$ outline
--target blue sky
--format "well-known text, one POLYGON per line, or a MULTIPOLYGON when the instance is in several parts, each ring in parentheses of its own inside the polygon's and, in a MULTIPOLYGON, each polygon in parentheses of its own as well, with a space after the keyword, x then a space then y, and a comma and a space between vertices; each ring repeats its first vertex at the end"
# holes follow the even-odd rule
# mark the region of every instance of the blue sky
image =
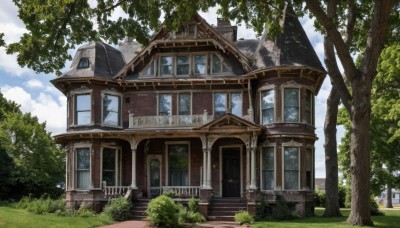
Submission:
MULTIPOLYGON (((23 112, 29 112, 38 117, 40 122, 46 122, 47 126, 47 130, 53 133, 53 135, 65 132, 66 126, 66 97, 56 89, 49 81, 57 77, 53 74, 37 74, 33 71, 27 68, 21 68, 16 61, 16 55, 6 55, 4 48, 0 48, 0 90, 6 98, 20 104, 23 112)), ((331 86, 327 77, 315 101, 316 117, 315 121, 316 125, 316 133, 320 139, 315 143, 316 151, 316 177, 325 177, 324 154, 323 146, 324 142, 323 128, 326 109, 326 102, 331 86)), ((6 43, 17 42, 19 38, 26 30, 22 22, 19 18, 16 6, 10 1, 4 1, 0 10, 0 25, 1 31, 5 33, 5 39, 6 43)), ((300 19, 300 20, 313 46, 322 63, 324 54, 323 47, 323 37, 313 29, 313 21, 306 17, 300 19)), ((238 31, 238 38, 254 38, 255 35, 253 31, 245 28, 245 26, 239 26, 238 31)), ((206 13, 199 13, 211 24, 216 24, 216 10, 215 8, 206 13)), ((338 140, 343 134, 343 128, 338 128, 338 140)), ((64 68, 64 71, 69 68, 71 63, 67 62, 64 68)), ((73 55, 76 51, 72 50, 69 52, 73 55)))

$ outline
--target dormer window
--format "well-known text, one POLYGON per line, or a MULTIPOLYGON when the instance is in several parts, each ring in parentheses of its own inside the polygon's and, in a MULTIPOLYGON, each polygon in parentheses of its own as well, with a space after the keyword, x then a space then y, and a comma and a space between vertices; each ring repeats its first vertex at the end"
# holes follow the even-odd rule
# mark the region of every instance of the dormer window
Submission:
POLYGON ((178 31, 175 32, 175 37, 178 38, 188 38, 186 37, 194 38, 195 36, 196 28, 195 24, 184 24, 179 27, 178 31))
POLYGON ((89 58, 80 58, 77 68, 78 69, 82 69, 89 68, 89 58))

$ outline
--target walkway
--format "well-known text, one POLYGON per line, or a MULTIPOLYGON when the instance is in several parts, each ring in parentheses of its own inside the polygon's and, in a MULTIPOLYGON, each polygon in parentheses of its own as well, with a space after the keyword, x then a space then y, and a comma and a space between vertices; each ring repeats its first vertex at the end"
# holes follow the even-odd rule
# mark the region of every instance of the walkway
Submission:
MULTIPOLYGON (((185 225, 182 227, 188 227, 205 228, 209 228, 213 227, 220 228, 228 228, 245 227, 249 227, 246 225, 239 226, 239 224, 235 222, 217 221, 207 221, 204 223, 196 225, 190 224, 185 225)), ((127 221, 126 221, 105 226, 99 227, 102 228, 146 228, 150 227, 150 226, 149 222, 145 221, 131 220, 127 221)))

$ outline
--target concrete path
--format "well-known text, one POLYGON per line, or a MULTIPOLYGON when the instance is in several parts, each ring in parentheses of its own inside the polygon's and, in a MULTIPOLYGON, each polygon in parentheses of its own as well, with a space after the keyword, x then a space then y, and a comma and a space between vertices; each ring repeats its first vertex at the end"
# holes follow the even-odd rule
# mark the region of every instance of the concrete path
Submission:
MULTIPOLYGON (((228 228, 245 227, 249 227, 251 226, 244 225, 240 226, 239 224, 235 222, 217 221, 206 221, 205 223, 194 225, 196 224, 184 224, 183 227, 204 228, 216 227, 217 228, 228 228)), ((130 221, 126 221, 105 226, 99 227, 102 228, 146 228, 151 227, 149 222, 145 221, 133 220, 128 220, 130 221)))

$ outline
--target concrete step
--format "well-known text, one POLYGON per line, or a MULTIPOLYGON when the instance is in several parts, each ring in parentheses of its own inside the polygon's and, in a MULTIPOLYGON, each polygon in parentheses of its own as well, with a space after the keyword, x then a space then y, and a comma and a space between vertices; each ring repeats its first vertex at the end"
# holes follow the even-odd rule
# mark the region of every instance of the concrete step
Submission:
POLYGON ((210 221, 234 221, 234 216, 207 216, 207 220, 210 221))

